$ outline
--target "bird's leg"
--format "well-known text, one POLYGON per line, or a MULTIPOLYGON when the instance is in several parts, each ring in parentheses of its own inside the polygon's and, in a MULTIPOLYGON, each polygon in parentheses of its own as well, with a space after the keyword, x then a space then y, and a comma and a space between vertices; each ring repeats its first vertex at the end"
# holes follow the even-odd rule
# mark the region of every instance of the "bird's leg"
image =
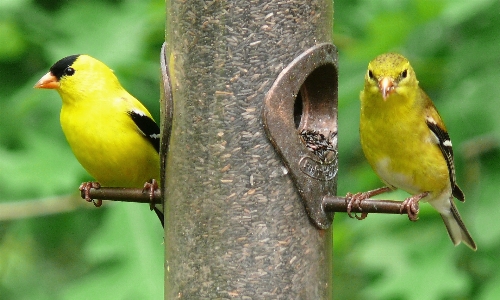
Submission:
POLYGON ((420 194, 414 195, 404 200, 401 205, 400 211, 401 215, 405 209, 408 215, 408 216, 411 221, 417 221, 418 219, 419 207, 419 202, 422 198, 426 197, 429 193, 430 192, 425 192, 420 194))
POLYGON ((145 183, 143 189, 143 193, 145 192, 149 192, 150 204, 150 210, 154 210, 155 206, 154 195, 155 190, 159 188, 157 181, 155 179, 151 179, 151 180, 145 183))
POLYGON ((98 199, 95 200, 90 198, 90 189, 95 188, 93 189, 98 189, 102 186, 97 182, 84 182, 80 185, 79 190, 82 192, 84 192, 85 198, 85 199, 87 202, 91 202, 93 203, 95 207, 100 207, 102 204, 102 200, 98 199))
MULTIPOLYGON (((365 192, 359 192, 355 194, 349 193, 347 193, 345 199, 346 199, 347 207, 347 213, 350 218, 354 218, 353 217, 351 213, 352 208, 354 207, 362 211, 361 207, 360 205, 362 201, 372 197, 386 192, 391 191, 391 188, 386 186, 387 187, 383 187, 365 192)), ((368 213, 362 212, 360 217, 358 217, 355 212, 354 216, 356 219, 361 220, 365 219, 368 213)))

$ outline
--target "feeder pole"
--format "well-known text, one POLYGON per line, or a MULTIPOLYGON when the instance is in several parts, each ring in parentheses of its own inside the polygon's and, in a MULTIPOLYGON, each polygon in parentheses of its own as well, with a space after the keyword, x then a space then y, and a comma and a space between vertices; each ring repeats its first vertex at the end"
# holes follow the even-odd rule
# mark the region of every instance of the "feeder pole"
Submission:
POLYGON ((162 147, 164 178, 162 189, 165 205, 165 299, 332 299, 332 231, 318 229, 309 218, 299 193, 290 175, 266 135, 262 121, 263 102, 267 92, 282 70, 305 50, 320 43, 332 43, 333 17, 333 0, 210 1, 171 0, 166 2, 166 47, 164 57, 167 65, 164 74, 168 73, 172 101, 162 100, 163 139, 171 125, 168 147, 162 147))

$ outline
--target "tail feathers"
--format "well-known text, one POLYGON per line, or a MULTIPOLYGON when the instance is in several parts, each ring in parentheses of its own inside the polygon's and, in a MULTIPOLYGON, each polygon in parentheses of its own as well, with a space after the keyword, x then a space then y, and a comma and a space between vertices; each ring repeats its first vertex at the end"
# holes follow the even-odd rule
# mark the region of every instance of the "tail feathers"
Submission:
POLYGON ((451 239, 455 246, 462 242, 470 248, 475 251, 477 250, 477 247, 466 227, 462 220, 456 207, 452 199, 449 200, 451 205, 449 211, 446 213, 441 213, 441 216, 447 229, 449 235, 451 239))
POLYGON ((162 227, 164 227, 164 215, 162 211, 162 206, 160 205, 155 205, 154 210, 154 211, 158 217, 161 223, 162 227))
MULTIPOLYGON (((459 187, 459 186, 455 184, 452 189, 452 192, 453 196, 462 202, 466 201, 465 200, 465 196, 463 192, 459 187)), ((453 201, 453 199, 450 200, 453 201)), ((456 211, 456 208, 455 209, 456 211)))

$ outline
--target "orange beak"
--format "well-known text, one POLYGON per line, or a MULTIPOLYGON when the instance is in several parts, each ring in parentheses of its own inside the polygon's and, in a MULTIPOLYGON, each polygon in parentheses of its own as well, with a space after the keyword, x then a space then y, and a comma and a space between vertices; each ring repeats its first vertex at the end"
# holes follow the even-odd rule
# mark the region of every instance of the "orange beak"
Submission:
POLYGON ((49 72, 43 76, 35 85, 34 88, 53 89, 58 89, 60 85, 60 84, 57 78, 50 72, 49 72))
POLYGON ((383 77, 379 82, 379 88, 381 93, 384 100, 385 101, 389 96, 391 94, 394 92, 396 85, 392 79, 388 77, 383 77))

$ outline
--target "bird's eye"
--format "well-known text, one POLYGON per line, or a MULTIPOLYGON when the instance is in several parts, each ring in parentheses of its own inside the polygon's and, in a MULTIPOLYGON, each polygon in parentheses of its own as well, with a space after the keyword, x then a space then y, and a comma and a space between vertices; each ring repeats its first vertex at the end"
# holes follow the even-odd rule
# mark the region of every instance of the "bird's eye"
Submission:
POLYGON ((401 79, 403 79, 407 77, 408 73, 407 69, 405 69, 400 75, 401 79))
POLYGON ((71 67, 67 67, 64 71, 64 75, 71 76, 75 73, 75 70, 71 67))
POLYGON ((373 72, 370 70, 369 69, 368 74, 369 78, 371 79, 375 79, 374 76, 373 72))

